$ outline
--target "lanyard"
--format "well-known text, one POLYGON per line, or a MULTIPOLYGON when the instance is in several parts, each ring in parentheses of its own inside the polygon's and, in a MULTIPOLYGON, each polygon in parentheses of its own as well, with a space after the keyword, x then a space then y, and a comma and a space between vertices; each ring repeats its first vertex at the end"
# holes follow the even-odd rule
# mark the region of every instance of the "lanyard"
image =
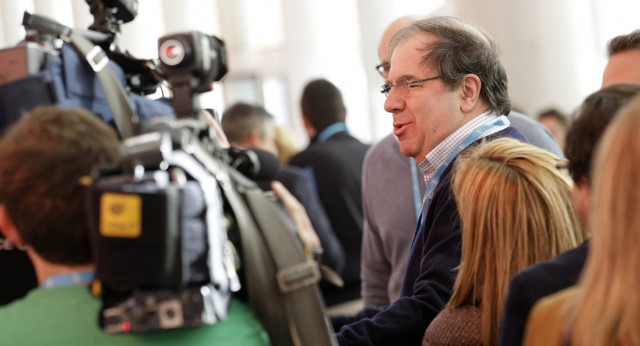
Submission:
POLYGON ((408 158, 411 169, 412 181, 412 185, 414 204, 416 220, 419 220, 421 214, 422 206, 422 196, 420 188, 419 181, 420 177, 419 176, 417 164, 415 159, 411 158, 408 158))
POLYGON ((91 283, 94 277, 94 270, 86 270, 88 271, 73 272, 65 274, 54 275, 50 276, 43 282, 41 286, 45 288, 50 288, 54 287, 74 285, 87 284, 91 283))
POLYGON ((509 120, 503 114, 492 121, 478 127, 463 139, 463 141, 456 147, 453 150, 432 178, 428 183, 426 189, 423 199, 422 208, 414 237, 415 242, 415 236, 420 228, 425 216, 425 212, 429 207, 433 193, 440 180, 441 176, 451 163, 457 156, 460 152, 469 146, 474 142, 480 139, 485 132, 494 127, 509 126, 510 124, 509 120))
POLYGON ((348 130, 345 123, 343 122, 338 122, 329 126, 319 133, 317 137, 316 138, 316 142, 319 143, 325 142, 328 139, 335 134, 340 132, 344 132, 348 133, 348 130))

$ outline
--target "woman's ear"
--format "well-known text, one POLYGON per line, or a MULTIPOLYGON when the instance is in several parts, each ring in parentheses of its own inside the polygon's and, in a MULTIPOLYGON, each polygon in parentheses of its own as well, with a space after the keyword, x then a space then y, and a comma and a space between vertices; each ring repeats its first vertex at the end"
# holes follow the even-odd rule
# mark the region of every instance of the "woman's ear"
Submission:
POLYGON ((478 76, 474 74, 468 74, 463 77, 461 84, 461 93, 462 99, 461 106, 461 110, 463 113, 467 113, 474 109, 478 102, 481 90, 482 82, 478 76))
POLYGON ((25 246, 25 243, 20 236, 11 217, 10 217, 6 208, 4 204, 0 204, 0 231, 4 234, 5 238, 12 242, 15 246, 21 247, 25 246))

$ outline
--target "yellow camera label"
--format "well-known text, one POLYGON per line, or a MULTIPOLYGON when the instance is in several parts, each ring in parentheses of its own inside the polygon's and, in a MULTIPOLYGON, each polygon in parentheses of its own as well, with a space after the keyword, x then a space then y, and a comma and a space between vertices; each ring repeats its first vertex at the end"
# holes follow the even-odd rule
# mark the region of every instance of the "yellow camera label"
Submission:
POLYGON ((139 237, 141 233, 142 203, 141 196, 135 195, 112 193, 105 193, 101 195, 100 212, 100 232, 102 236, 108 237, 135 238, 139 237))

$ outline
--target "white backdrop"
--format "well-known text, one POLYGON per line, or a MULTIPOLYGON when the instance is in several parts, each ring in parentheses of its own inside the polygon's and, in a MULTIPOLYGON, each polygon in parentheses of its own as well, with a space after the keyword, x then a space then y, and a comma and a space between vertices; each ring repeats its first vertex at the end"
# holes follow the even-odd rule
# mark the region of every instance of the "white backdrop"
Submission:
MULTIPOLYGON (((408 14, 451 14, 471 19, 494 35, 501 47, 510 82, 511 95, 516 105, 531 115, 551 105, 569 113, 590 93, 599 87, 601 75, 606 59, 605 43, 612 37, 639 28, 640 2, 633 0, 481 0, 321 0, 139 0, 139 13, 135 20, 122 26, 122 43, 133 55, 142 58, 156 58, 157 39, 163 35, 180 31, 198 30, 215 35, 225 40, 229 54, 231 72, 212 94, 203 96, 203 105, 222 111, 232 102, 243 100, 263 103, 277 118, 278 122, 294 128, 302 144, 306 139, 303 134, 298 105, 301 88, 312 78, 328 78, 342 90, 349 110, 347 123, 353 133, 364 141, 371 142, 391 132, 390 117, 382 108, 383 98, 378 91, 382 81, 373 68, 379 62, 376 55, 378 40, 386 25, 397 16, 408 14)), ((84 0, 0 0, 0 47, 13 46, 25 36, 21 23, 23 11, 46 15, 72 27, 86 28, 94 21, 84 0)))

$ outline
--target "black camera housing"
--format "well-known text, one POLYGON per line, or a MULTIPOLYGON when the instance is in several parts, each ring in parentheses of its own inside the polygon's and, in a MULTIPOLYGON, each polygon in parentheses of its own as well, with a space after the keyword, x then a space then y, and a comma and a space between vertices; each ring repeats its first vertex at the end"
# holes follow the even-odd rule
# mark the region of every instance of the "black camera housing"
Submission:
POLYGON ((160 67, 172 87, 174 108, 178 116, 182 118, 194 117, 200 109, 195 94, 212 90, 212 83, 221 80, 228 71, 227 57, 224 42, 216 37, 195 31, 162 36, 158 42, 159 49, 158 54, 161 63, 160 67))

